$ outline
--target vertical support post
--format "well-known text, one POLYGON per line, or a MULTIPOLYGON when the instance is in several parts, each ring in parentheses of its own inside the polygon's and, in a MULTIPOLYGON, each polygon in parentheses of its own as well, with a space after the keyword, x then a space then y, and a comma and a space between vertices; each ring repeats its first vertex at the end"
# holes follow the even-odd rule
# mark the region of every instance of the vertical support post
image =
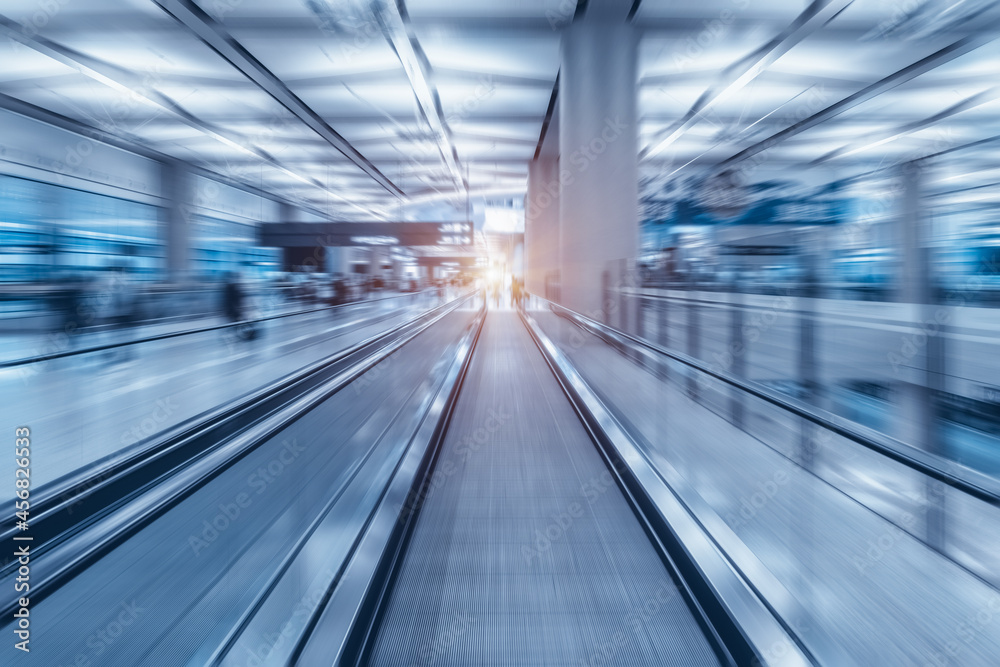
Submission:
MULTIPOLYGON (((897 222, 896 242, 901 251, 898 295, 902 303, 911 304, 910 309, 915 340, 925 340, 926 344, 913 358, 908 373, 900 384, 900 424, 904 441, 932 453, 946 454, 939 425, 939 394, 944 391, 945 345, 942 328, 937 324, 933 329, 926 322, 937 322, 944 318, 936 317, 934 285, 929 244, 929 222, 925 216, 922 199, 924 170, 928 167, 926 161, 914 161, 902 165, 900 176, 902 180, 902 206, 897 222)), ((946 548, 946 514, 945 491, 943 483, 927 478, 925 488, 925 541, 940 552, 946 548)))
POLYGON ((559 198, 560 192, 558 155, 553 155, 552 141, 546 141, 543 153, 529 164, 528 188, 525 211, 524 264, 525 285, 528 291, 552 299, 548 285, 552 272, 558 269, 560 238, 559 198))
MULTIPOLYGON (((697 299, 699 295, 697 278, 694 278, 690 284, 688 308, 687 352, 689 356, 696 359, 700 357, 700 311, 697 299)), ((691 374, 688 380, 688 395, 697 400, 699 395, 697 375, 691 374)))
POLYGON ((638 54, 638 30, 628 19, 631 3, 590 1, 585 12, 562 31, 558 108, 559 117, 560 247, 560 296, 565 306, 591 317, 610 307, 602 298, 607 294, 594 268, 601 267, 610 272, 609 281, 617 282, 617 260, 634 260, 638 253, 638 148, 639 129, 637 108, 638 54))
POLYGON ((626 333, 630 333, 628 315, 628 297, 625 290, 628 284, 628 270, 626 258, 622 258, 618 260, 618 278, 616 288, 618 303, 617 307, 619 315, 618 317, 620 330, 626 333))
POLYGON ((598 320, 609 326, 613 326, 611 319, 611 312, 613 304, 610 286, 610 275, 608 270, 603 270, 601 277, 601 307, 599 311, 600 316, 598 320))
POLYGON ((161 162, 162 195, 166 202, 164 239, 166 248, 166 277, 170 282, 183 283, 188 279, 191 269, 191 250, 193 186, 191 174, 179 161, 161 162))
MULTIPOLYGON (((665 294, 660 298, 656 299, 658 320, 657 329, 657 343, 665 349, 669 349, 669 304, 665 294)), ((666 380, 669 374, 669 364, 665 357, 661 362, 659 370, 660 378, 666 380)))
POLYGON ((635 335, 641 338, 645 338, 645 328, 646 300, 641 292, 634 296, 636 315, 636 328, 635 335))
MULTIPOLYGON (((734 280, 730 293, 730 338, 729 353, 732 357, 732 373, 742 379, 746 379, 746 357, 749 352, 743 337, 744 311, 742 294, 737 290, 738 286, 734 280)), ((730 405, 731 419, 733 424, 740 428, 745 428, 744 396, 742 391, 734 386, 731 390, 730 405)))
MULTIPOLYGON (((798 295, 795 299, 798 313, 797 319, 798 341, 797 377, 801 399, 814 405, 819 395, 819 373, 816 350, 816 299, 820 296, 819 287, 818 259, 816 255, 817 238, 803 233, 799 240, 801 271, 801 283, 798 287, 798 295)), ((801 491, 803 499, 803 511, 797 513, 792 525, 794 530, 795 557, 797 562, 798 587, 807 600, 812 600, 815 589, 811 576, 816 546, 816 517, 808 510, 816 505, 814 485, 806 485, 801 491)), ((817 468, 818 448, 818 427, 804 419, 798 419, 799 429, 799 439, 796 451, 797 462, 805 470, 814 474, 817 468)))
MULTIPOLYGON (((816 286, 813 280, 811 270, 807 268, 805 280, 800 288, 800 293, 798 313, 799 344, 798 373, 802 399, 808 402, 815 403, 819 394, 818 369, 816 352, 815 307, 816 286)), ((804 258, 807 262, 811 260, 804 258)))

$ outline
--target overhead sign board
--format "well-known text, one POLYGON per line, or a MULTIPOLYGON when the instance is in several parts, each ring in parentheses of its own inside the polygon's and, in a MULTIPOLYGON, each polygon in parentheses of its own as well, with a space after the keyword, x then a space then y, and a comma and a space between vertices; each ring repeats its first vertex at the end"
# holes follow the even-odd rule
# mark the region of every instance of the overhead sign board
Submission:
POLYGON ((260 226, 260 245, 264 247, 333 247, 356 246, 472 246, 474 239, 473 223, 464 222, 352 222, 308 223, 265 223, 260 226))

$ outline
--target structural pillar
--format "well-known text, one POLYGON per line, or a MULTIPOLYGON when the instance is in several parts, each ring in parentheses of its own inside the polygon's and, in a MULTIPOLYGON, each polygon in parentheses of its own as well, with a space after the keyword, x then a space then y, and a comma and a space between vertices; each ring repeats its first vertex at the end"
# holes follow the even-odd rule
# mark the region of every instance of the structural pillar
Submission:
POLYGON ((325 271, 331 275, 346 274, 350 272, 351 268, 348 263, 347 256, 348 248, 338 247, 326 247, 325 256, 325 271))
POLYGON ((633 0, 590 0, 584 13, 562 32, 561 63, 558 98, 559 118, 560 299, 567 307, 600 320, 615 322, 621 317, 617 290, 632 285, 638 246, 638 126, 637 103, 637 30, 626 21, 633 0), (603 303, 603 287, 608 287, 609 303, 603 303))
POLYGON ((193 179, 191 173, 179 162, 170 161, 161 164, 161 175, 162 195, 166 202, 164 232, 166 277, 169 282, 182 283, 189 278, 192 267, 191 241, 193 217, 193 179))
POLYGON ((370 258, 369 275, 373 277, 377 276, 382 278, 382 265, 387 256, 387 248, 380 246, 372 246, 370 253, 370 258))
POLYGON ((290 203, 282 201, 278 203, 279 209, 279 222, 299 222, 299 216, 298 209, 290 203))
POLYGON ((560 206, 559 161, 557 156, 541 155, 529 164, 527 197, 525 211, 525 259, 524 268, 526 289, 531 293, 550 299, 556 298, 554 285, 558 284, 560 237, 560 206))
POLYGON ((390 250, 391 277, 390 279, 394 285, 398 285, 399 281, 403 278, 404 266, 402 262, 399 258, 399 248, 397 247, 390 250))
MULTIPOLYGON (((899 435, 903 441, 935 454, 946 454, 939 422, 939 394, 944 391, 944 328, 949 316, 942 306, 935 306, 934 282, 930 252, 930 230, 922 199, 926 161, 908 162, 901 166, 902 195, 901 210, 896 219, 896 246, 900 251, 897 290, 900 301, 910 306, 912 333, 909 338, 913 349, 906 349, 908 358, 897 366, 903 377, 898 384, 899 435)), ((945 494, 943 482, 927 478, 925 492, 925 540, 933 547, 943 551, 945 539, 945 494)))

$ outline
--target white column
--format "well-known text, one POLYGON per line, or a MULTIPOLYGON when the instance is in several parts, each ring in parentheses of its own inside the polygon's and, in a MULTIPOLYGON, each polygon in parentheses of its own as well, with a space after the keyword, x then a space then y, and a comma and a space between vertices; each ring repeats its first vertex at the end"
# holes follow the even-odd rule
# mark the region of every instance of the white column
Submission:
POLYGON ((351 268, 347 262, 347 249, 342 247, 325 247, 325 268, 326 272, 334 275, 338 273, 345 274, 349 273, 351 268))
POLYGON ((559 159, 553 156, 541 155, 529 164, 528 185, 525 213, 524 269, 527 291, 550 299, 556 296, 547 292, 546 286, 558 284, 560 241, 560 206, 559 159))
POLYGON ((625 20, 632 3, 621 0, 592 0, 583 15, 563 32, 559 92, 560 262, 561 301, 570 308, 602 320, 618 321, 617 297, 602 303, 605 285, 612 296, 618 288, 629 284, 628 274, 635 265, 638 247, 638 187, 637 30, 625 20))
MULTIPOLYGON (((926 162, 914 161, 901 166, 902 192, 901 210, 896 218, 896 246, 900 251, 897 292, 901 301, 910 305, 912 332, 910 340, 922 341, 913 357, 903 364, 903 379, 898 384, 898 411, 899 415, 898 438, 919 448, 937 454, 945 454, 939 422, 938 395, 945 390, 945 328, 950 316, 942 305, 935 305, 933 266, 930 255, 930 223, 923 198, 926 162)), ((945 548, 947 519, 944 486, 941 482, 927 478, 925 485, 926 513, 924 519, 924 536, 928 543, 940 550, 945 548)))
POLYGON ((192 266, 191 231, 193 205, 192 174, 178 162, 164 162, 161 166, 162 192, 167 204, 165 208, 165 224, 164 235, 166 258, 165 266, 167 279, 172 282, 185 282, 189 276, 192 266))

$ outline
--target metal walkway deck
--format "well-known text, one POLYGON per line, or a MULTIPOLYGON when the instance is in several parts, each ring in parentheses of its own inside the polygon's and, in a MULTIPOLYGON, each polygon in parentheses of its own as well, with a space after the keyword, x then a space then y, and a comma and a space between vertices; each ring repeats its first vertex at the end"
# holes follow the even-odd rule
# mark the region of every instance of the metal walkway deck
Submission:
POLYGON ((552 373, 514 311, 494 311, 489 314, 405 554, 368 657, 370 665, 699 665, 720 664, 722 657, 633 512, 552 373))

